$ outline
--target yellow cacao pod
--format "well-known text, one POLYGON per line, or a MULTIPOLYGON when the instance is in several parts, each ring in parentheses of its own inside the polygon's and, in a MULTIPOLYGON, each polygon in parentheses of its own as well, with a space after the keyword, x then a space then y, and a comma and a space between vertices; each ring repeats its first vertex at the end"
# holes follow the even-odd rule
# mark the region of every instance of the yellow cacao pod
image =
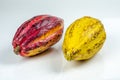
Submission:
POLYGON ((104 42, 105 42, 106 37, 106 33, 103 25, 99 19, 98 21, 98 19, 87 16, 85 16, 83 17, 79 19, 78 19, 71 24, 67 29, 65 35, 62 47, 64 54, 65 58, 68 60, 84 60, 92 58, 102 47, 104 42))

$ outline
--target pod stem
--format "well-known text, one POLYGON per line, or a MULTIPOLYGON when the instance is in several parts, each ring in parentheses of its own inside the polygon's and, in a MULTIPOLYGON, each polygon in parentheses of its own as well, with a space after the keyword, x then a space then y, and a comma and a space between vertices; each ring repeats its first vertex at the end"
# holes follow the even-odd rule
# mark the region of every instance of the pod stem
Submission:
POLYGON ((20 51, 20 46, 17 46, 14 50, 15 54, 18 55, 20 51))
POLYGON ((67 61, 71 61, 72 59, 71 53, 67 52, 66 57, 67 61))

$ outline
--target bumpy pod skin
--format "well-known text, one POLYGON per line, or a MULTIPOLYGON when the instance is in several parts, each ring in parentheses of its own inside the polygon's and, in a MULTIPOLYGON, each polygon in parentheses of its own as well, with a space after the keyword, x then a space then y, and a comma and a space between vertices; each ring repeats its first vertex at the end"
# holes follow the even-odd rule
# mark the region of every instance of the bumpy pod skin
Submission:
POLYGON ((79 19, 78 19, 74 22, 68 27, 66 32, 65 35, 62 47, 64 54, 65 58, 68 60, 84 60, 92 58, 102 47, 104 42, 106 38, 106 34, 103 24, 97 19, 87 16, 86 16, 84 17, 83 17, 79 19))
POLYGON ((58 42, 61 38, 63 31, 64 24, 63 23, 63 19, 53 16, 47 15, 38 15, 40 16, 36 16, 24 22, 17 30, 13 39, 12 46, 13 44, 14 51, 16 54, 20 54, 22 56, 27 56, 25 57, 33 56, 42 52, 46 50, 51 46, 58 42))

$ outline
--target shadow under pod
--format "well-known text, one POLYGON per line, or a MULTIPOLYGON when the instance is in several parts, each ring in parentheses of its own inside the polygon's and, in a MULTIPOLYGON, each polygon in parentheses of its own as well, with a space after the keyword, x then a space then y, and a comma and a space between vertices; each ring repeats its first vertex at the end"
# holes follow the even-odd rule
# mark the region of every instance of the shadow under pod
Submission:
MULTIPOLYGON (((41 66, 40 67, 42 66, 43 72, 45 69, 45 73, 46 71, 48 72, 52 72, 56 74, 57 72, 57 74, 61 72, 63 62, 62 64, 62 58, 61 51, 60 47, 52 47, 42 53, 39 54, 31 57, 23 57, 19 55, 14 54, 13 49, 9 46, 6 47, 0 51, 1 52, 0 55, 0 65, 11 66, 11 65, 15 66, 19 66, 23 67, 28 65, 34 65, 30 67, 41 66), (21 65, 22 64, 24 65, 21 65)), ((29 67, 31 66, 27 66, 29 67)))
POLYGON ((19 55, 17 55, 13 52, 13 48, 12 50, 11 47, 8 46, 3 49, 1 50, 3 51, 0 51, 1 52, 0 55, 0 64, 10 65, 14 64, 12 65, 17 64, 18 64, 22 62, 25 62, 31 60, 40 58, 39 59, 42 57, 44 57, 44 55, 48 55, 47 54, 52 52, 54 49, 55 48, 50 48, 42 53, 39 54, 32 57, 23 57, 19 55))
POLYGON ((75 61, 69 61, 65 62, 63 68, 63 72, 65 72, 69 71, 73 69, 79 68, 80 69, 84 69, 94 65, 98 65, 102 64, 103 58, 103 56, 102 55, 98 53, 98 54, 91 58, 87 60, 75 61), (96 62, 96 60, 97 60, 97 61, 96 62))
POLYGON ((39 68, 43 67, 42 68, 42 71, 43 69, 45 73, 46 71, 51 73, 52 75, 52 73, 55 74, 57 73, 58 75, 62 70, 63 62, 62 58, 63 60, 62 55, 63 57, 62 52, 60 47, 52 47, 42 53, 35 56, 30 57, 26 58, 23 58, 23 61, 30 61, 28 62, 35 61, 37 65, 37 66, 41 66, 39 68))

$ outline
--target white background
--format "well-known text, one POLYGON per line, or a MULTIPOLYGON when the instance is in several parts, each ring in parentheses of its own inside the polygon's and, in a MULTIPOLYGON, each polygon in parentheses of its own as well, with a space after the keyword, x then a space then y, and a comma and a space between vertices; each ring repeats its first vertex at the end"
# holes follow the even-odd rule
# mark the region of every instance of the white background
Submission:
MULTIPOLYGON (((120 80, 120 27, 120 0, 0 0, 0 80, 120 80), (61 47, 63 40, 63 38, 55 45, 47 51, 40 55, 30 58, 25 58, 14 54, 11 43, 14 35, 18 27, 25 21, 32 17, 41 14, 49 14, 63 18, 65 23, 64 22, 65 26, 64 32, 65 32, 66 28, 76 19, 88 15, 86 16, 91 16, 100 19, 104 25, 105 29, 106 29, 107 37, 106 41, 103 47, 96 56, 91 59, 87 61, 82 62, 78 61, 73 61, 69 62, 64 59, 62 49, 61 51, 61 47)), ((63 35, 64 38, 64 33, 63 35)))

